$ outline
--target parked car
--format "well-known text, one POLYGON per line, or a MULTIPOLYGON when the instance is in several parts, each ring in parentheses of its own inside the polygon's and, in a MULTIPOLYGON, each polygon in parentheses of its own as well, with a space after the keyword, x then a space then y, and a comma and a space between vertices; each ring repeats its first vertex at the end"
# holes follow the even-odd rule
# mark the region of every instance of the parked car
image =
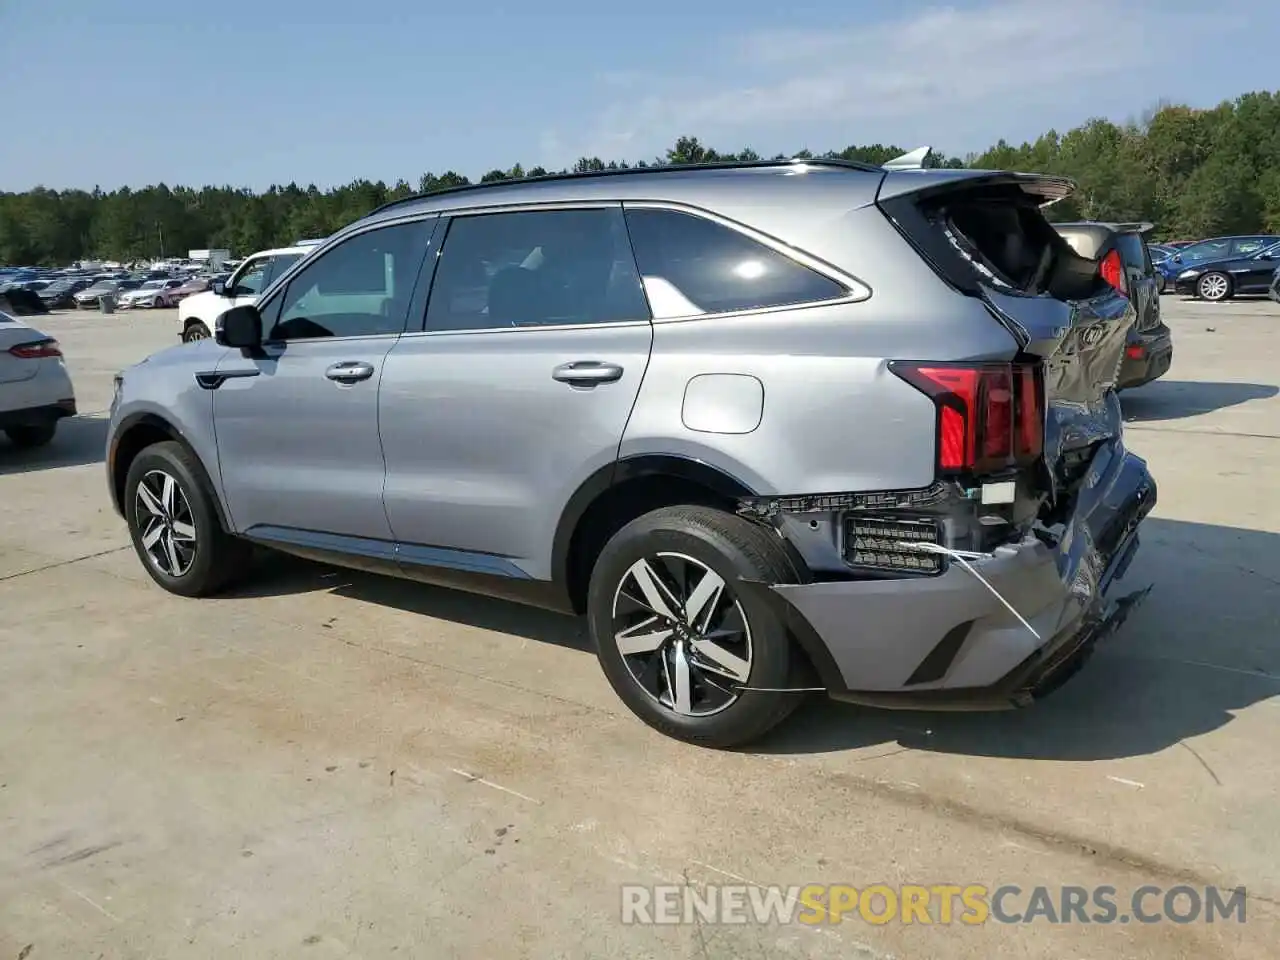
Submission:
POLYGON ((179 327, 181 339, 185 342, 208 339, 219 315, 234 306, 254 303, 261 291, 295 263, 313 250, 311 245, 259 251, 241 262, 229 279, 222 281, 215 280, 208 291, 187 297, 179 305, 179 327))
POLYGON ((0 313, 0 428, 15 447, 30 448, 45 445, 53 439, 59 419, 76 414, 74 390, 57 341, 6 313, 0 313))
POLYGON ((135 289, 141 286, 142 281, 131 279, 111 279, 99 281, 83 289, 74 295, 73 300, 76 307, 81 308, 91 308, 97 306, 99 300, 102 296, 109 295, 117 296, 129 290, 135 289))
POLYGON ((1177 250, 1174 255, 1157 265, 1164 278, 1164 290, 1168 292, 1174 289, 1178 276, 1188 268, 1207 261, 1246 257, 1280 241, 1280 236, 1261 235, 1222 237, 1201 241, 1177 250))
POLYGON ((1145 235, 1153 228, 1151 223, 1118 223, 1081 222, 1053 224, 1057 230, 1079 255, 1098 261, 1101 275, 1133 302, 1135 319, 1127 334, 1124 355, 1117 383, 1117 391, 1141 386, 1163 376, 1171 365, 1173 350, 1171 332, 1160 316, 1160 294, 1163 286, 1160 276, 1148 253, 1145 235))
MULTIPOLYGON (((180 285, 170 290, 167 295, 172 305, 177 305, 190 296, 207 291, 211 287, 212 278, 208 277, 198 276, 185 279, 180 285)), ((225 281, 225 277, 220 278, 225 281)))
POLYGON ((64 309, 76 306, 74 299, 76 294, 90 285, 90 280, 79 278, 64 278, 55 281, 40 291, 38 295, 48 310, 64 309))
POLYGON ((1268 292, 1275 269, 1280 260, 1280 242, 1247 255, 1201 262, 1179 272, 1175 281, 1176 293, 1214 302, 1226 300, 1238 295, 1260 295, 1268 292))
POLYGON ((711 746, 749 742, 781 721, 809 688, 863 704, 1005 707, 1029 702, 1072 672, 1143 594, 1115 595, 1157 491, 1143 460, 1125 448, 1115 383, 1134 304, 1047 224, 1038 205, 1070 194, 1070 181, 1036 175, 965 170, 899 170, 827 160, 730 164, 545 178, 455 189, 388 205, 344 229, 216 320, 216 338, 163 351, 118 375, 108 431, 107 477, 143 567, 161 588, 186 596, 212 595, 246 573, 250 544, 585 614, 606 676, 628 708, 663 733, 711 746))
POLYGON ((182 285, 184 281, 176 278, 145 280, 139 287, 123 292, 119 297, 119 306, 126 308, 156 308, 167 307, 171 305, 170 293, 182 285))

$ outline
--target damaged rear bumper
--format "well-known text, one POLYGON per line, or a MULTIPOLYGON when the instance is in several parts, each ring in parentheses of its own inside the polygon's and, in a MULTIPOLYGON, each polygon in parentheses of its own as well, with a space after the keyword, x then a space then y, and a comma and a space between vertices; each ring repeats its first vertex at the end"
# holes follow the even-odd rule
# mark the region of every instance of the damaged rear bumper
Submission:
POLYGON ((1098 449, 1081 484, 1070 519, 1044 539, 1034 535, 968 563, 974 573, 953 560, 939 576, 756 585, 759 597, 770 604, 807 652, 830 696, 874 706, 949 709, 995 709, 1023 705, 1073 670, 1101 637, 1117 628, 1145 591, 1115 601, 1111 586, 1122 577, 1138 545, 1138 526, 1156 502, 1156 487, 1144 461, 1115 440, 1098 449), (981 580, 984 580, 1027 621, 1026 625, 1010 612, 981 580))

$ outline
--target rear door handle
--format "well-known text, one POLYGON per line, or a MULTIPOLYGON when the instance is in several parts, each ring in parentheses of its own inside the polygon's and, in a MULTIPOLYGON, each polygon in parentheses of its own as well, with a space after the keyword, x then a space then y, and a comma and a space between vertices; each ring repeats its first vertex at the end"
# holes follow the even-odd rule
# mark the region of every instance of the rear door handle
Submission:
POLYGON ((593 386, 597 384, 615 382, 622 377, 624 370, 620 365, 601 361, 586 360, 564 363, 554 368, 552 378, 557 381, 577 386, 593 386))
POLYGON ((374 367, 370 363, 350 361, 336 363, 327 368, 324 375, 329 379, 338 383, 351 384, 368 379, 374 374, 374 367))

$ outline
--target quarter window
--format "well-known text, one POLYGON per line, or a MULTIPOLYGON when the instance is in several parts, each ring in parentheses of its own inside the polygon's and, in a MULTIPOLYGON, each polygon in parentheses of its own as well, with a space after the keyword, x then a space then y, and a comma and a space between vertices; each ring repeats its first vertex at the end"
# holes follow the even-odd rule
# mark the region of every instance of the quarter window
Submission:
POLYGON ((672 210, 628 209, 625 217, 644 286, 655 318, 691 316, 828 301, 848 295, 845 287, 734 229, 699 216, 672 210))
POLYGON ((431 223, 419 221, 380 228, 350 237, 298 272, 289 282, 280 303, 279 313, 268 338, 272 340, 294 340, 324 337, 350 337, 400 333, 404 328, 411 296, 431 232, 431 223))
POLYGON ((619 209, 595 209, 534 211, 465 216, 452 219, 438 264, 427 311, 426 330, 442 332, 533 326, 607 323, 649 319, 649 315, 619 209))

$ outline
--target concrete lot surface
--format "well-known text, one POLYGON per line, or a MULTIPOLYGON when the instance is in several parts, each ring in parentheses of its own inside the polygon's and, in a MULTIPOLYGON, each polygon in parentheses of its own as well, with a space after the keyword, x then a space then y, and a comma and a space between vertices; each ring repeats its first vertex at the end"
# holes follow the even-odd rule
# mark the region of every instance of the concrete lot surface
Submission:
POLYGON ((1276 957, 1280 923, 1280 511, 1274 491, 1280 468, 1280 307, 1267 301, 1216 306, 1164 299, 1177 350, 1167 378, 1126 396, 1129 444, 1150 460, 1161 495, 1126 583, 1156 588, 1123 630, 1065 688, 1028 710, 991 716, 877 712, 816 700, 756 750, 716 754, 660 738, 624 711, 600 674, 580 623, 489 600, 282 559, 265 562, 250 586, 220 600, 188 601, 164 594, 145 576, 107 499, 101 459, 112 373, 177 338, 173 312, 55 315, 34 322, 64 343, 83 411, 44 452, 20 453, 0 443, 0 958, 264 957, 587 958, 1213 958, 1276 957), (622 925, 622 884, 700 883, 985 884, 1115 886, 1121 905, 1142 884, 1248 887, 1246 923, 872 924, 854 916, 837 925, 622 925))

